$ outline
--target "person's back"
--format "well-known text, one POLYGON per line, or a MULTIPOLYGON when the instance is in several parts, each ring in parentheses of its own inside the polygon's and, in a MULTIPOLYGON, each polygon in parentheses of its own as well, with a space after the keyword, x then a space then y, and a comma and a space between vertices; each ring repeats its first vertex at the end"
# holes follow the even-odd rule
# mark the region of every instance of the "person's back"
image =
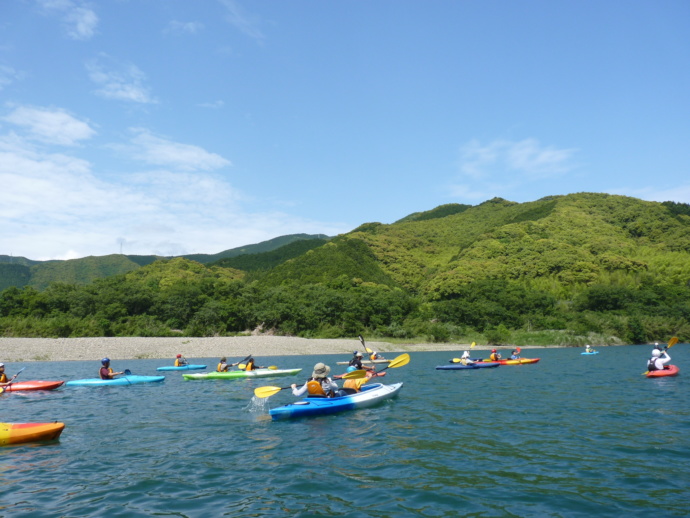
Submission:
POLYGON ((648 370, 651 371, 662 370, 666 368, 665 364, 670 362, 671 358, 666 351, 660 351, 657 349, 652 350, 652 356, 648 362, 648 370))

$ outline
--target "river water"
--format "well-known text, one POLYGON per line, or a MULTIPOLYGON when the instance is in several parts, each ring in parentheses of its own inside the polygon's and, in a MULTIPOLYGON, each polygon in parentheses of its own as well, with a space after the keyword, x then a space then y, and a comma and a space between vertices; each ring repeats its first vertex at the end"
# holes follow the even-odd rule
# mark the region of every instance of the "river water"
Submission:
MULTIPOLYGON (((295 377, 254 380, 184 381, 180 372, 167 372, 164 383, 100 388, 63 387, 53 392, 0 394, 1 422, 64 421, 67 426, 58 442, 0 448, 0 517, 172 516, 183 517, 306 517, 311 516, 370 517, 491 517, 690 516, 690 350, 682 343, 669 351, 682 372, 675 378, 648 379, 642 376, 651 347, 633 346, 602 348, 597 356, 580 356, 581 349, 522 350, 523 357, 541 357, 538 364, 465 371, 437 371, 433 368, 462 353, 432 352, 412 353, 409 365, 389 370, 384 383, 405 382, 399 397, 376 407, 332 416, 274 422, 268 417, 267 408, 295 400, 287 390, 264 401, 253 398, 253 388, 265 385, 287 386, 304 380, 316 361, 326 360, 336 373, 343 371, 335 363, 347 356, 296 356, 257 358, 260 363, 305 370, 295 377)), ((9 375, 26 365, 20 380, 93 378, 100 366, 97 362, 17 363, 6 366, 9 375)), ((115 370, 129 369, 135 374, 156 375, 156 367, 170 363, 160 360, 113 361, 115 370)), ((215 365, 217 358, 189 358, 192 363, 215 365)))

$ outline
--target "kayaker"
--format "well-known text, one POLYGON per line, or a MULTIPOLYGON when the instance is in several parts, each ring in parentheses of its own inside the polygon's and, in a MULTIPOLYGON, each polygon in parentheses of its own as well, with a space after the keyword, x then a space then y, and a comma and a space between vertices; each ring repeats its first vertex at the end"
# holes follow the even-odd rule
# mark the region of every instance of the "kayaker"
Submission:
POLYGON ((341 396, 349 395, 357 393, 361 391, 361 386, 368 382, 372 377, 376 376, 376 373, 369 370, 364 378, 346 379, 343 385, 343 388, 338 391, 336 395, 341 396))
POLYGON ((661 351, 658 349, 654 349, 652 352, 652 356, 648 362, 648 371, 653 371, 662 370, 666 369, 665 364, 671 361, 671 358, 668 354, 666 350, 661 351))
POLYGON ((490 361, 497 361, 501 359, 501 354, 497 352, 497 350, 496 349, 492 349, 490 356, 490 361))
POLYGON ((11 378, 8 380, 7 376, 5 372, 5 367, 4 363, 0 363, 0 386, 6 386, 10 385, 17 376, 16 374, 11 378))
POLYGON ((247 371, 251 371, 257 369, 263 369, 266 367, 260 366, 255 364, 255 360, 254 358, 250 358, 247 362, 244 370, 247 371))
POLYGON ((174 365, 176 367, 184 366, 188 364, 188 361, 181 354, 177 354, 176 359, 174 365))
POLYGON ((323 363, 319 362, 314 367, 312 375, 305 383, 302 387, 298 388, 296 384, 291 385, 293 395, 298 397, 308 393, 309 396, 333 397, 339 390, 338 386, 329 376, 331 368, 323 363))
POLYGON ((463 354, 462 354, 460 363, 463 365, 471 365, 475 363, 477 363, 471 359, 469 351, 465 350, 463 354))
POLYGON ((353 357, 349 362, 348 366, 354 366, 356 369, 361 370, 363 369, 368 370, 373 370, 372 368, 368 367, 364 367, 362 363, 363 353, 362 353, 358 351, 354 351, 353 353, 353 357))
POLYGON ((510 360, 516 360, 520 359, 520 355, 519 355, 517 350, 513 350, 511 356, 510 360))
POLYGON ((378 353, 379 352, 374 351, 370 356, 370 360, 373 361, 377 360, 381 360, 385 359, 383 356, 378 353))
POLYGON ((219 361, 216 371, 219 372, 227 372, 230 366, 227 364, 227 360, 226 357, 222 357, 219 361))
POLYGON ((593 350, 589 344, 586 344, 586 348, 585 352, 588 353, 594 352, 593 351, 593 350))
POLYGON ((116 376, 124 374, 124 372, 114 372, 112 368, 110 368, 110 359, 106 357, 101 360, 102 366, 100 369, 99 374, 101 379, 114 379, 116 376))

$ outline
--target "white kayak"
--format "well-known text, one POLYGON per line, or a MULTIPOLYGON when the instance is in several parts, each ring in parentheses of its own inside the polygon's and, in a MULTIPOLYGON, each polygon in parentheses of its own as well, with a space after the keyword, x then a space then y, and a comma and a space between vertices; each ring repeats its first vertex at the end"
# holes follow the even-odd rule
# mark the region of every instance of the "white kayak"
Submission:
POLYGON ((361 392, 350 395, 330 398, 320 397, 308 397, 303 400, 271 409, 269 413, 274 420, 333 414, 349 410, 372 407, 382 401, 396 397, 404 383, 400 382, 390 385, 386 385, 379 383, 361 386, 361 392))

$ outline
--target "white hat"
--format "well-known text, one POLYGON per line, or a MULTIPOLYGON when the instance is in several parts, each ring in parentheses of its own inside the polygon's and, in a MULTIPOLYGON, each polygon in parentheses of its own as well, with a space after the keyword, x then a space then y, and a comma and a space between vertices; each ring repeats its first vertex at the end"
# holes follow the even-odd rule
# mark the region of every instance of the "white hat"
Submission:
POLYGON ((0 363, 0 367, 4 367, 4 363, 0 363))
POLYGON ((658 357, 662 354, 661 353, 658 349, 654 349, 652 352, 652 356, 654 357, 658 357))

